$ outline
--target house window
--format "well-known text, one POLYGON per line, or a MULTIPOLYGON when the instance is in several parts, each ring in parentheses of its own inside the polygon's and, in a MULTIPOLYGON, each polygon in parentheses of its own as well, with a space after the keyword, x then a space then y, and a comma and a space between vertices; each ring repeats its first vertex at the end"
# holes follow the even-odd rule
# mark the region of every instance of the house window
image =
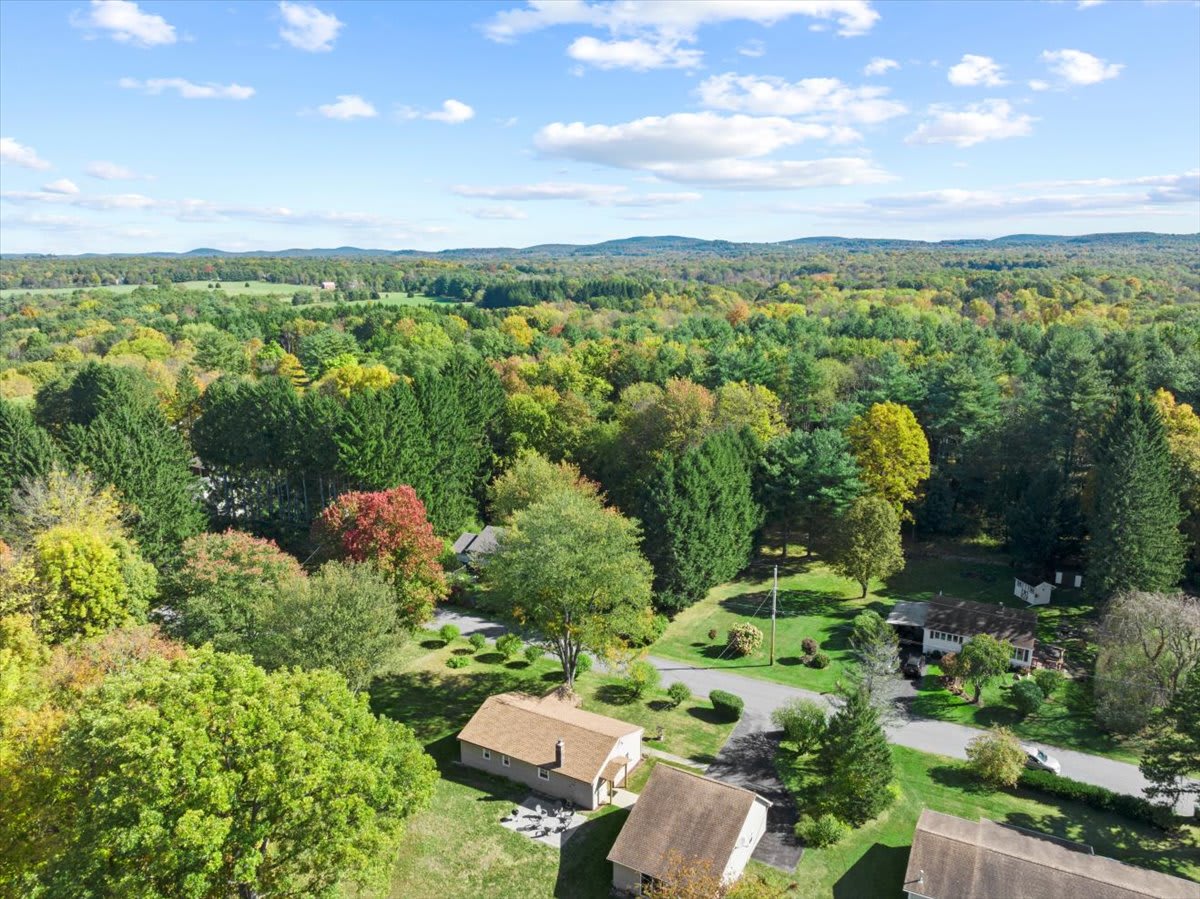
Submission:
POLYGON ((491 759, 491 751, 485 748, 481 750, 483 759, 487 760, 491 759))
POLYGON ((549 780, 549 771, 546 769, 538 767, 537 777, 542 780, 549 780))
POLYGON ((511 767, 511 761, 508 755, 501 754, 501 760, 502 766, 507 767, 511 767))

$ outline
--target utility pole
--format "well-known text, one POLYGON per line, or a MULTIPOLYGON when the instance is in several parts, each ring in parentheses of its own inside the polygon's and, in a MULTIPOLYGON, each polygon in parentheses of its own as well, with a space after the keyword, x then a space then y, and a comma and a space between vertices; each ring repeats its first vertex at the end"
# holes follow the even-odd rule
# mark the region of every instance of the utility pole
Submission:
POLYGON ((778 565, 774 566, 774 575, 772 597, 771 641, 770 656, 770 665, 773 666, 775 662, 776 615, 778 586, 778 565))

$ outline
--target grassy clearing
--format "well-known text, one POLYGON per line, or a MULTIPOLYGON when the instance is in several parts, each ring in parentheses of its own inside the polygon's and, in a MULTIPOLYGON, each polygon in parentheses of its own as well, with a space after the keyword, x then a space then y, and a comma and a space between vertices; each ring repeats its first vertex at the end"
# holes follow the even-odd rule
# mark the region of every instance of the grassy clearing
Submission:
MULTIPOLYGON (((1182 835, 1168 835, 1120 816, 1095 811, 1078 803, 1055 800, 1027 791, 991 791, 980 789, 964 765, 957 761, 900 747, 892 747, 900 797, 881 817, 848 835, 839 845, 825 849, 807 849, 794 875, 800 897, 900 897, 913 830, 923 807, 973 820, 986 818, 1093 845, 1095 853, 1190 879, 1200 879, 1200 828, 1190 826, 1182 835)), ((811 774, 802 763, 782 761, 780 772, 803 806, 812 792, 811 774)))
MULTIPOLYGON (((760 564, 747 577, 714 588, 707 598, 679 614, 653 649, 654 653, 700 666, 737 669, 739 673, 819 692, 834 691, 852 662, 848 641, 852 619, 865 608, 884 614, 899 600, 927 600, 941 593, 975 601, 1015 606, 1020 602, 1011 595, 1013 576, 1008 564, 983 558, 911 559, 905 570, 885 583, 875 582, 865 599, 857 586, 834 574, 819 561, 789 561, 781 570, 778 606, 776 665, 769 666, 770 602, 771 578, 760 564), (743 659, 723 656, 725 637, 731 625, 750 620, 767 635, 761 649, 743 659), (801 642, 806 636, 816 639, 831 661, 825 669, 810 668, 801 663, 801 642)), ((925 716, 980 727, 1004 724, 1026 739, 1127 760, 1136 759, 1137 745, 1100 732, 1093 723, 1089 690, 1083 684, 1070 681, 1040 713, 1022 720, 1006 701, 1011 678, 985 691, 983 709, 939 687, 932 667, 914 701, 915 710, 925 716)), ((1077 591, 1061 591, 1050 606, 1039 608, 1039 640, 1064 642, 1074 659, 1086 658, 1091 649, 1079 638, 1059 639, 1060 626, 1076 630, 1093 609, 1077 591)))
MULTIPOLYGON (((499 821, 530 788, 458 766, 457 733, 487 695, 516 690, 543 694, 562 682, 558 662, 548 656, 530 665, 523 659, 505 662, 490 644, 475 655, 463 638, 446 645, 435 634, 424 631, 404 646, 394 661, 393 672, 377 680, 370 691, 373 710, 408 724, 438 762, 441 776, 430 808, 411 818, 393 872, 391 895, 397 899, 475 899, 479 897, 607 897, 612 873, 606 857, 628 813, 611 807, 596 811, 560 853, 500 827, 499 821), (467 668, 449 669, 445 662, 456 655, 473 656, 467 668)), ((703 761, 716 754, 734 725, 714 722, 707 702, 690 701, 677 708, 666 708, 664 691, 651 691, 641 699, 631 698, 617 679, 591 671, 576 682, 585 708, 645 726, 650 737, 661 722, 665 738, 661 743, 648 740, 647 745, 703 761)), ((633 780, 639 789, 653 765, 652 761, 636 770, 633 780)))

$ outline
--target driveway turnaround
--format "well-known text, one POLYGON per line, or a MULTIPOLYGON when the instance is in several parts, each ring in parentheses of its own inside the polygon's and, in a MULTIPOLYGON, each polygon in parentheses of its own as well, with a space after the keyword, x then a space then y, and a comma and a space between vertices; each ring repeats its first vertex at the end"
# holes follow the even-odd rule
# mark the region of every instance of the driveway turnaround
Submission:
MULTIPOLYGON (((762 733, 770 733, 770 713, 795 697, 832 705, 829 696, 778 683, 744 676, 725 669, 698 668, 679 661, 650 656, 648 660, 662 673, 664 687, 675 681, 684 682, 694 694, 707 696, 714 688, 738 694, 745 703, 744 717, 753 720, 762 733)), ((929 753, 965 759, 967 744, 984 731, 959 724, 905 715, 885 727, 890 742, 929 753)), ((1039 743, 1040 747, 1061 762, 1063 776, 1140 797, 1148 783, 1136 765, 1107 758, 1039 743)), ((469 613, 443 609, 436 614, 434 628, 450 622, 459 627, 464 636, 478 631, 492 638, 508 630, 503 625, 469 613)), ((1187 796, 1177 804, 1176 811, 1183 816, 1194 813, 1195 799, 1187 796)), ((717 758, 719 762, 742 729, 740 725, 717 758)))
POLYGON ((793 797, 778 777, 774 762, 781 733, 774 729, 769 719, 754 713, 745 713, 706 773, 709 777, 750 790, 772 803, 767 815, 767 830, 753 853, 754 859, 789 873, 793 872, 803 853, 803 849, 794 832, 798 814, 793 797))

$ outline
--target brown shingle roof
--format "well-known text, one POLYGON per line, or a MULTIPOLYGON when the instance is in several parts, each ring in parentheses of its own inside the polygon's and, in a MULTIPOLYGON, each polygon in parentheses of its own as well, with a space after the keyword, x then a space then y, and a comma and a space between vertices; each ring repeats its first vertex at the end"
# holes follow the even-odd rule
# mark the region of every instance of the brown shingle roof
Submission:
POLYGON ((744 823, 755 801, 770 804, 750 791, 659 763, 654 769, 608 856, 608 860, 659 879, 665 875, 673 856, 710 862, 715 873, 724 871, 735 848, 744 823))
POLYGON ((930 899, 1062 899, 1200 899, 1200 884, 1091 854, 1090 847, 986 820, 975 822, 925 809, 916 826, 903 888, 930 899))
POLYGON ((641 727, 579 709, 559 699, 553 693, 543 698, 514 693, 492 695, 482 705, 459 735, 459 739, 537 766, 550 769, 572 779, 593 783, 621 737, 642 731, 641 727), (556 766, 556 743, 560 738, 564 743, 564 759, 561 768, 556 766))
POLYGON ((928 602, 924 627, 931 630, 945 631, 966 637, 970 637, 983 633, 1008 641, 1016 647, 1029 648, 1034 647, 1037 618, 1036 613, 1029 609, 1012 608, 945 597, 938 597, 928 602))

